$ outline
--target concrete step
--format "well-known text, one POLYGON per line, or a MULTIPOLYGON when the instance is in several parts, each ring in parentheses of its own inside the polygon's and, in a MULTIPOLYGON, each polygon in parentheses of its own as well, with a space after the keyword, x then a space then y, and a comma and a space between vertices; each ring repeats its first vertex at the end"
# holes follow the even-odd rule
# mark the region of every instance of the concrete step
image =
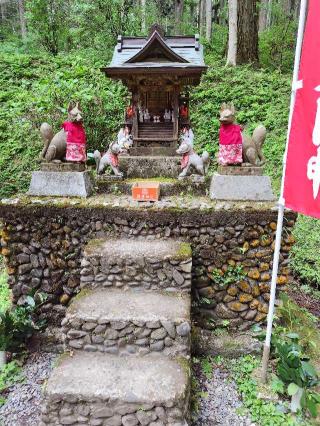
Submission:
POLYGON ((77 297, 68 309, 67 314, 62 323, 65 342, 68 348, 77 349, 93 352, 97 351, 115 354, 127 354, 138 353, 144 355, 150 352, 161 352, 166 355, 173 356, 188 356, 190 352, 190 296, 176 293, 165 294, 142 291, 131 291, 98 289, 91 291, 84 290, 84 294, 77 297))
POLYGON ((158 177, 177 178, 181 170, 181 157, 177 156, 175 151, 177 148, 177 144, 174 144, 174 147, 162 146, 160 141, 158 147, 147 147, 138 146, 137 150, 135 147, 130 149, 130 156, 119 156, 120 170, 123 171, 127 178, 151 178, 158 177))
POLYGON ((61 357, 46 384, 41 426, 48 425, 75 425, 84 424, 88 425, 121 426, 149 425, 154 426, 187 426, 187 412, 188 412, 190 372, 188 364, 172 360, 159 354, 151 354, 144 357, 120 357, 108 354, 97 353, 75 352, 70 356, 66 354, 61 357))
MULTIPOLYGON (((178 197, 181 193, 201 196, 205 196, 209 189, 210 179, 212 178, 202 178, 200 175, 197 182, 190 177, 182 180, 176 179, 166 179, 162 180, 158 179, 156 181, 160 183, 160 197, 172 196, 177 195, 178 197)), ((130 195, 132 194, 132 186, 137 182, 152 182, 155 180, 149 179, 128 179, 115 181, 114 178, 107 175, 98 175, 96 181, 97 193, 112 193, 130 195)))
POLYGON ((141 288, 147 290, 157 290, 176 291, 189 293, 191 288, 192 253, 190 245, 183 242, 171 240, 157 240, 145 241, 130 239, 105 239, 90 241, 84 251, 82 263, 81 278, 81 287, 95 288, 99 287, 132 288, 141 288))

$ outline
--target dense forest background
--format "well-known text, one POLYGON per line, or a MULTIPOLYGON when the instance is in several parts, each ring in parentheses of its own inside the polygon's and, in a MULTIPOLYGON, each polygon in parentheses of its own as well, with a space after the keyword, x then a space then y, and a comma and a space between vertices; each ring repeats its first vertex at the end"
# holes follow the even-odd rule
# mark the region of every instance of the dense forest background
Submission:
MULTIPOLYGON (((118 35, 147 35, 149 27, 156 22, 163 26, 167 34, 199 34, 205 47, 205 59, 209 68, 200 85, 191 90, 191 118, 195 134, 196 149, 210 151, 215 168, 215 155, 218 146, 219 112, 221 102, 234 102, 237 109, 237 120, 250 132, 258 123, 264 123, 269 132, 264 149, 268 162, 265 170, 272 178, 275 191, 279 190, 283 154, 286 137, 292 71, 299 5, 297 0, 92 0, 0 0, 0 197, 6 197, 27 190, 32 170, 38 167, 37 159, 42 145, 38 129, 43 120, 52 123, 57 130, 65 117, 69 100, 80 100, 84 111, 89 150, 104 148, 114 137, 119 127, 128 98, 126 90, 121 84, 107 79, 99 70, 110 61, 118 35)), ((296 229, 297 243, 293 254, 292 265, 299 279, 308 284, 316 285, 320 284, 320 264, 318 253, 320 242, 320 223, 314 219, 299 217, 296 229)))

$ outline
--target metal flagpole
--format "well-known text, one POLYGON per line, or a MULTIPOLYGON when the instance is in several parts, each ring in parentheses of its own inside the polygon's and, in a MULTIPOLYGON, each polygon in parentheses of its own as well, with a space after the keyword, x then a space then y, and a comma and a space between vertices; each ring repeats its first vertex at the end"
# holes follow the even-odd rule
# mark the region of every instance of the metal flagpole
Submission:
POLYGON ((298 81, 298 77, 301 53, 306 15, 308 0, 301 0, 299 23, 295 55, 291 97, 286 146, 283 163, 283 171, 281 185, 280 196, 278 204, 278 217, 276 235, 274 254, 269 306, 267 322, 267 329, 263 351, 261 379, 265 384, 267 377, 267 370, 270 352, 270 348, 274 310, 279 260, 281 244, 281 239, 283 223, 285 201, 283 196, 284 192, 284 180, 286 168, 286 164, 288 145, 296 93, 297 89, 302 87, 301 82, 298 81))

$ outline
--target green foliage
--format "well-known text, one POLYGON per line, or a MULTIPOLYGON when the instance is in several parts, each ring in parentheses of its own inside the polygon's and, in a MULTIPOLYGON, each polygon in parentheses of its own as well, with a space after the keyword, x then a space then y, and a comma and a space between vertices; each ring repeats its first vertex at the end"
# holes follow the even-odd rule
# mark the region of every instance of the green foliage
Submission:
POLYGON ((309 358, 304 355, 301 345, 299 345, 299 335, 293 333, 289 333, 283 336, 275 342, 276 352, 276 356, 278 357, 277 372, 278 376, 284 383, 289 384, 293 383, 302 388, 307 388, 315 386, 319 383, 319 379, 313 367, 309 362, 309 358))
POLYGON ((34 34, 36 39, 46 50, 55 55, 61 50, 66 47, 66 43, 68 39, 69 21, 69 3, 64 0, 30 0, 26 3, 27 7, 26 15, 28 19, 29 29, 34 34))
POLYGON ((275 336, 283 334, 284 335, 288 333, 294 333, 300 336, 300 343, 306 353, 317 360, 320 360, 320 348, 318 344, 320 340, 320 332, 317 326, 318 319, 311 314, 305 309, 300 307, 283 292, 280 296, 282 303, 277 309, 276 314, 275 336))
POLYGON ((297 26, 297 22, 287 19, 286 22, 272 26, 272 28, 261 33, 259 39, 259 56, 261 65, 266 68, 273 69, 278 69, 284 72, 291 72, 293 68, 294 55, 297 26))
MULTIPOLYGON (((310 360, 310 355, 315 361, 319 360, 320 352, 318 343, 320 339, 320 333, 316 326, 318 320, 307 311, 294 303, 286 294, 281 294, 282 305, 277 308, 274 328, 271 340, 271 355, 276 361, 276 372, 278 377, 274 377, 271 384, 271 388, 276 392, 290 396, 294 395, 301 390, 301 400, 297 407, 308 411, 311 416, 316 417, 320 396, 314 389, 320 382, 317 373, 310 360)), ((265 340, 265 331, 258 336, 261 340, 265 340)))
POLYGON ((252 376, 252 372, 257 368, 260 363, 260 360, 251 355, 247 355, 239 359, 230 361, 230 365, 232 376, 237 383, 238 389, 242 396, 244 406, 248 409, 251 416, 252 421, 257 423, 262 426, 293 426, 298 424, 291 416, 280 411, 274 403, 266 401, 258 397, 258 388, 256 380, 252 376))
POLYGON ((7 274, 3 271, 1 271, 1 265, 0 267, 0 313, 2 310, 2 312, 6 310, 10 307, 11 303, 10 292, 9 288, 7 284, 7 274))
POLYGON ((34 321, 33 315, 37 307, 35 300, 30 296, 26 296, 26 304, 22 306, 15 306, 5 311, 0 312, 0 351, 20 351, 24 346, 26 342, 36 330, 40 330, 43 325, 34 321))
POLYGON ((209 381, 212 377, 213 369, 213 359, 210 355, 209 357, 203 358, 201 360, 201 369, 203 373, 209 381))
POLYGON ((301 408, 309 412, 312 417, 317 417, 317 407, 320 403, 320 394, 309 388, 315 388, 320 382, 319 378, 313 366, 303 352, 301 345, 299 345, 299 335, 294 333, 290 333, 276 340, 275 344, 276 350, 276 355, 278 359, 277 368, 277 373, 280 380, 287 385, 287 395, 293 397, 301 390, 301 396, 297 404, 297 408, 301 408))
POLYGON ((320 236, 320 220, 299 215, 294 231, 294 235, 296 239, 296 243, 293 247, 291 253, 291 265, 294 271, 300 278, 304 282, 308 284, 320 284, 320 263, 319 258, 320 236))
MULTIPOLYGON (((10 387, 16 383, 22 382, 24 379, 23 374, 22 376, 21 368, 16 361, 12 361, 5 365, 4 365, 0 371, 0 395, 10 387)), ((0 396, 0 407, 5 402, 4 398, 0 396)))
POLYGON ((244 278, 246 274, 244 272, 242 267, 240 266, 228 266, 227 270, 225 272, 221 273, 221 271, 217 269, 213 270, 213 271, 210 277, 212 281, 216 284, 218 284, 221 288, 225 288, 232 284, 236 283, 244 278))
MULTIPOLYGON (((300 336, 299 343, 302 347, 304 351, 309 356, 317 362, 320 360, 320 348, 318 343, 320 340, 320 332, 317 326, 318 322, 318 319, 305 309, 299 306, 284 293, 280 293, 281 304, 276 308, 276 312, 271 340, 271 350, 275 357, 275 349, 278 341, 286 340, 287 334, 300 336)), ((263 332, 260 326, 256 326, 253 331, 257 333, 256 337, 263 342, 266 336, 265 329, 263 332)))

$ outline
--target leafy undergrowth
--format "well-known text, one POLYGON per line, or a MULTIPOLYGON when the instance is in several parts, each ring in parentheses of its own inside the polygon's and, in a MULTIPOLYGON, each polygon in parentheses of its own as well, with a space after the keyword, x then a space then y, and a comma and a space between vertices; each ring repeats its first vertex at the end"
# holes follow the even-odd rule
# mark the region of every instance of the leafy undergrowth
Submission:
POLYGON ((285 294, 281 294, 281 305, 277 308, 274 329, 274 334, 294 333, 298 335, 300 339, 300 343, 307 355, 311 357, 314 362, 320 365, 320 331, 317 325, 319 325, 319 319, 306 310, 306 309, 299 306, 289 297, 285 294))
POLYGON ((261 364, 260 358, 249 355, 243 357, 232 361, 223 360, 224 364, 226 362, 234 380, 236 381, 238 389, 241 394, 244 406, 250 413, 252 421, 262 426, 292 426, 299 425, 303 426, 312 425, 312 422, 303 418, 298 415, 294 415, 286 412, 289 406, 288 401, 276 400, 275 394, 269 386, 261 386, 258 381, 254 372, 258 369, 261 364))
POLYGON ((7 284, 7 275, 0 267, 0 311, 4 311, 10 307, 11 302, 11 298, 10 291, 7 284))
POLYGON ((291 254, 291 265, 295 274, 298 276, 303 284, 312 284, 315 288, 320 285, 320 263, 319 259, 320 237, 320 220, 318 219, 311 218, 300 215, 295 225, 294 233, 297 243, 293 246, 291 254))
POLYGON ((22 370, 18 363, 16 361, 12 361, 10 362, 0 369, 0 406, 4 404, 6 400, 5 395, 7 390, 16 383, 23 382, 24 378, 22 374, 22 370))

